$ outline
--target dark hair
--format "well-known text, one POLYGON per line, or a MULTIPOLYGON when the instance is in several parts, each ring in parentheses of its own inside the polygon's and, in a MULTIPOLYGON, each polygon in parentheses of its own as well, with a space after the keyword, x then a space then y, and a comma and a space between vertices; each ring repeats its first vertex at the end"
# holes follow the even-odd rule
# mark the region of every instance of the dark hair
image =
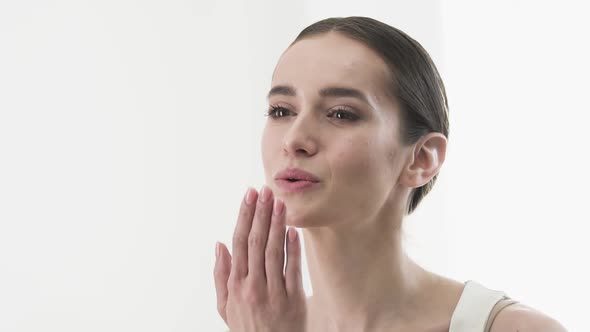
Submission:
MULTIPOLYGON (((439 132, 448 138, 449 133, 448 104, 444 85, 436 67, 426 50, 416 41, 400 30, 377 20, 371 18, 354 16, 354 17, 338 17, 321 20, 305 28, 296 38, 291 45, 302 39, 316 35, 331 32, 337 32, 362 43, 377 53, 387 64, 390 70, 392 79, 390 93, 399 102, 401 110, 402 124, 399 136, 403 144, 409 145, 415 143, 423 136, 431 132, 439 132)), ((423 198, 432 188, 438 176, 437 173, 427 184, 412 191, 406 213, 411 214, 423 198)))

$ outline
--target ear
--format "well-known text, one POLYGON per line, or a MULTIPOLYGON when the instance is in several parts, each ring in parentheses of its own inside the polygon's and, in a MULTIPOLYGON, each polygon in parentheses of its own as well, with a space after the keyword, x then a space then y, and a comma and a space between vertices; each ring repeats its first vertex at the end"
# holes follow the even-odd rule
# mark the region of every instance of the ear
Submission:
POLYGON ((417 188, 426 184, 438 173, 444 162, 446 155, 447 139, 442 133, 429 133, 421 138, 413 146, 413 152, 408 161, 401 175, 400 182, 410 188, 417 188))

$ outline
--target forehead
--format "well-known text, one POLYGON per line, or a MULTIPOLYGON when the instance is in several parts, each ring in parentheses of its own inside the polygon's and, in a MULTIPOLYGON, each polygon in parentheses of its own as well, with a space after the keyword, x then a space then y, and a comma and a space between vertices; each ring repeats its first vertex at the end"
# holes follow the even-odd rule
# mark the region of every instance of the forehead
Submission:
POLYGON ((375 52, 359 42, 334 32, 303 39, 297 42, 284 52, 279 61, 273 74, 272 84, 289 84, 294 85, 299 89, 309 89, 318 90, 324 86, 337 85, 344 85, 361 90, 373 97, 381 97, 385 92, 385 88, 388 82, 389 74, 387 65, 375 52))

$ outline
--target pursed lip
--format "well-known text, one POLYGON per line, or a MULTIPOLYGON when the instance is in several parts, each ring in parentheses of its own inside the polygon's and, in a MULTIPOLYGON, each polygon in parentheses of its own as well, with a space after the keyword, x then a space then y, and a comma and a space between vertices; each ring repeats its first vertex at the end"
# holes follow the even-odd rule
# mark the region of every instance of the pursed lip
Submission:
POLYGON ((290 180, 303 181, 316 182, 320 182, 320 179, 315 175, 311 173, 301 169, 297 168, 286 168, 277 173, 274 180, 290 180))

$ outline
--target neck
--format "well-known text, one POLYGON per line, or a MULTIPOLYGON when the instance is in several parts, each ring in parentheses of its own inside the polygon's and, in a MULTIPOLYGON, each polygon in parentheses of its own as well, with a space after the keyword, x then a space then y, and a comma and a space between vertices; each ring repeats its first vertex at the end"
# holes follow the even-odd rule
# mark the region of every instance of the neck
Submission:
POLYGON ((432 281, 432 274, 419 267, 403 251, 399 228, 402 216, 400 212, 398 220, 391 220, 391 213, 387 213, 388 217, 376 216, 371 220, 351 226, 347 225, 316 227, 303 229, 306 256, 314 295, 308 300, 310 323, 323 331, 367 331, 376 330, 378 326, 401 326, 407 322, 413 321, 420 310, 424 310, 425 287, 432 281))

